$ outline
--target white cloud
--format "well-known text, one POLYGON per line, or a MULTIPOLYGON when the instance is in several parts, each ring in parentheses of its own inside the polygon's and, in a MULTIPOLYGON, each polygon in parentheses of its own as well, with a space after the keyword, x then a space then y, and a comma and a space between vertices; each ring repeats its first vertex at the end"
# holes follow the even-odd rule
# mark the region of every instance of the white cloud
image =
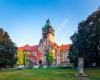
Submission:
POLYGON ((59 26, 61 30, 62 29, 66 27, 67 23, 69 23, 69 19, 67 18, 65 18, 60 24, 59 26))
POLYGON ((58 25, 57 29, 56 27, 56 32, 62 32, 63 29, 66 28, 67 24, 68 25, 70 21, 68 18, 64 18, 58 25))
POLYGON ((70 21, 67 17, 61 21, 56 30, 56 33, 55 40, 59 45, 64 44, 71 43, 70 39, 69 38, 69 33, 70 35, 69 31, 70 33, 70 28, 68 28, 72 26, 70 21))

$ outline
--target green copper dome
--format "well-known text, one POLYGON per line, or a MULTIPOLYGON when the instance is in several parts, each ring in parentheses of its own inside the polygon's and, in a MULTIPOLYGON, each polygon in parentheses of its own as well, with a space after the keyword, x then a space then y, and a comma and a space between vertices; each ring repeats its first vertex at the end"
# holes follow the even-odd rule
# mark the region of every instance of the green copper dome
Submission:
POLYGON ((49 19, 45 22, 47 23, 43 26, 42 31, 42 32, 44 35, 50 33, 54 35, 55 30, 53 28, 50 23, 49 19))
POLYGON ((45 28, 49 28, 47 27, 51 26, 49 19, 45 22, 47 23, 42 27, 45 28))

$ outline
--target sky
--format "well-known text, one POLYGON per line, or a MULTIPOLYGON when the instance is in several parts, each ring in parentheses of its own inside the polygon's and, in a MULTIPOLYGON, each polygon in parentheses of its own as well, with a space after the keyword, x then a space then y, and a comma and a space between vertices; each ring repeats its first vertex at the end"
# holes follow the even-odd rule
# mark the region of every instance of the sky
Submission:
POLYGON ((100 0, 0 0, 0 28, 2 28, 9 33, 10 37, 11 38, 13 42, 15 42, 17 46, 22 46, 26 44, 33 45, 34 45, 38 44, 40 39, 41 39, 42 35, 42 28, 45 24, 46 21, 49 17, 51 24, 55 30, 55 42, 59 44, 59 45, 64 44, 71 44, 70 36, 74 34, 75 30, 76 32, 77 30, 78 23, 82 21, 82 20, 86 20, 87 17, 100 6, 100 0))

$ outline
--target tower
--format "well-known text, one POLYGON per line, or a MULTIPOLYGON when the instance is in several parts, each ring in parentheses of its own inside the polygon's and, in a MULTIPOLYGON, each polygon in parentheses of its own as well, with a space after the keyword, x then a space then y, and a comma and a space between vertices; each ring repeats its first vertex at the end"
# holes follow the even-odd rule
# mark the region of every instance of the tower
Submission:
POLYGON ((44 65, 47 65, 47 55, 48 53, 51 49, 51 44, 49 43, 54 43, 54 35, 55 31, 51 25, 49 19, 45 22, 47 23, 43 26, 42 31, 42 37, 39 43, 39 51, 43 54, 42 61, 44 65))
POLYGON ((47 23, 43 26, 42 31, 42 39, 52 41, 50 42, 54 42, 54 35, 55 31, 51 25, 49 19, 45 22, 47 23))

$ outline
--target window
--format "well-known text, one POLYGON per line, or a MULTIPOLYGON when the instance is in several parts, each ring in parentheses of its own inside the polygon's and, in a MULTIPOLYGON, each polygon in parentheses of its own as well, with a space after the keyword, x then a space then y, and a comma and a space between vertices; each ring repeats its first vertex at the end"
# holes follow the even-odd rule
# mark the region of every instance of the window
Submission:
POLYGON ((37 56, 37 53, 35 52, 33 52, 33 56, 37 56))

